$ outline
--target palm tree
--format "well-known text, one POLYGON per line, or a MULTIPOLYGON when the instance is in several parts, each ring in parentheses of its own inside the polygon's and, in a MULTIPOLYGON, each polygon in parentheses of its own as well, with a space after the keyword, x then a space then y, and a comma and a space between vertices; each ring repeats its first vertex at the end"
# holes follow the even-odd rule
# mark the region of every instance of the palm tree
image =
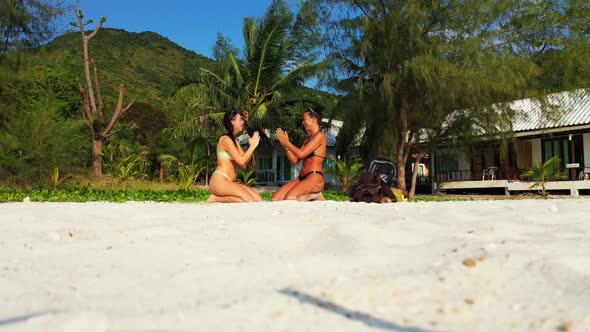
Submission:
POLYGON ((537 162, 534 167, 523 173, 519 176, 523 179, 531 179, 536 182, 529 188, 540 186, 540 192, 543 197, 547 198, 546 185, 546 181, 559 180, 563 180, 568 178, 559 169, 561 160, 556 156, 548 160, 542 165, 537 162))
POLYGON ((302 62, 297 60, 301 57, 298 49, 301 44, 301 33, 293 33, 298 26, 294 17, 283 0, 275 0, 261 19, 245 18, 243 24, 243 33, 245 46, 240 57, 231 51, 223 57, 225 63, 215 70, 201 68, 201 81, 181 88, 177 93, 176 97, 184 103, 191 114, 185 119, 183 133, 217 127, 224 110, 240 110, 246 112, 250 127, 259 127, 272 128, 280 120, 284 105, 290 102, 284 98, 289 90, 301 85, 305 79, 309 77, 315 68, 313 55, 302 62))
POLYGON ((363 164, 359 163, 355 161, 347 162, 345 160, 337 159, 333 157, 329 157, 335 163, 335 168, 325 170, 325 173, 329 175, 333 175, 337 180, 341 188, 342 192, 348 192, 349 185, 356 181, 359 175, 359 171, 363 168, 363 164))

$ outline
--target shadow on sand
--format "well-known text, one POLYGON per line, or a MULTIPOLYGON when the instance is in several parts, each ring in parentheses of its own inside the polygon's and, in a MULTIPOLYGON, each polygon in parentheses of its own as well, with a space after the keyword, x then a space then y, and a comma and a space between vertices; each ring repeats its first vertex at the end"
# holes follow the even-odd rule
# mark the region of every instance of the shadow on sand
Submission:
POLYGON ((61 311, 57 311, 51 310, 53 311, 48 311, 36 312, 20 316, 12 317, 4 319, 0 319, 0 327, 8 325, 26 321, 33 318, 36 318, 48 315, 53 315, 58 313, 61 311))
POLYGON ((386 321, 362 312, 349 309, 334 303, 326 301, 316 297, 289 288, 279 289, 279 293, 296 298, 301 302, 311 304, 323 309, 350 319, 359 321, 370 327, 399 332, 433 332, 433 330, 429 330, 413 327, 407 327, 391 322, 386 321))

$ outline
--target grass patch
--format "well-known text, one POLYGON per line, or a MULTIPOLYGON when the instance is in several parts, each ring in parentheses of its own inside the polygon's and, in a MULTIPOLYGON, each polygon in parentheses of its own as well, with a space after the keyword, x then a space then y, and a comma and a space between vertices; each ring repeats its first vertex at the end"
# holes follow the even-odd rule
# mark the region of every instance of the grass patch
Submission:
MULTIPOLYGON (((176 190, 130 189, 98 189, 86 187, 87 188, 43 189, 16 189, 0 188, 0 202, 22 202, 27 196, 31 201, 38 202, 90 202, 95 201, 116 202, 139 201, 172 202, 205 202, 211 193, 206 189, 176 190)), ((340 201, 349 201, 349 197, 345 194, 332 191, 324 191, 324 195, 327 200, 340 201)), ((264 201, 270 201, 273 192, 263 192, 261 195, 264 201)))
POLYGON ((432 195, 433 196, 416 196, 412 198, 410 202, 438 202, 457 201, 465 201, 474 200, 473 198, 453 197, 436 196, 432 195))
POLYGON ((0 202, 21 202, 28 196, 31 201, 40 202, 86 202, 95 201, 116 202, 139 201, 174 202, 204 202, 210 195, 208 191, 203 189, 191 190, 163 190, 159 191, 143 189, 100 189, 84 188, 82 189, 34 189, 28 190, 0 189, 0 202))
MULTIPOLYGON (((210 194, 205 186, 195 186, 188 190, 175 189, 169 184, 142 183, 144 184, 130 188, 113 188, 97 187, 46 189, 20 189, 0 187, 0 203, 7 202, 22 202, 26 197, 35 202, 91 202, 95 201, 112 202, 143 201, 200 203, 205 202, 210 194)), ((454 197, 421 195, 412 198, 410 202, 433 202, 456 201, 478 200, 478 198, 466 197, 454 197)), ((326 189, 323 193, 325 200, 345 202, 350 201, 350 197, 344 193, 326 189)), ((264 201, 270 201, 273 191, 263 191, 261 195, 264 201)))

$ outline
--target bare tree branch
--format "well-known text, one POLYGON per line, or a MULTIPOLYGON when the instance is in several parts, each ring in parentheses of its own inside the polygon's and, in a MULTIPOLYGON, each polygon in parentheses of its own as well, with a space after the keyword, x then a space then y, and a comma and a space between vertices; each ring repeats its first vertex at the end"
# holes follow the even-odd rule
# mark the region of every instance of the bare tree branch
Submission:
POLYGON ((102 133, 101 136, 104 138, 108 137, 108 136, 121 115, 122 113, 123 105, 124 89, 124 85, 122 82, 119 87, 119 92, 117 104, 114 112, 109 123, 102 133))
POLYGON ((367 17, 367 18, 371 18, 370 17, 363 7, 361 5, 357 0, 353 0, 354 5, 363 13, 363 15, 367 17))
POLYGON ((83 114, 87 124, 94 134, 94 129, 92 125, 93 119, 92 121, 92 117, 90 103, 87 92, 83 86, 79 83, 79 90, 83 98, 83 107, 84 109, 83 114))
POLYGON ((110 131, 112 132, 104 136, 104 138, 107 138, 116 134, 120 132, 123 129, 116 129, 118 130, 110 131))
POLYGON ((94 59, 90 59, 93 66, 94 82, 94 83, 96 87, 96 91, 98 102, 97 111, 101 122, 104 121, 103 114, 103 107, 104 107, 103 103, 103 99, 101 93, 100 85, 98 79, 98 69, 96 63, 94 59))
POLYGON ((103 17, 102 17, 99 23, 92 33, 88 35, 85 36, 86 39, 89 40, 93 38, 102 27, 103 23, 107 20, 103 17))
POLYGON ((97 112, 95 98, 92 84, 91 80, 88 47, 88 40, 85 33, 85 25, 83 21, 83 16, 81 10, 75 10, 78 17, 79 25, 80 30, 82 35, 83 48, 84 58, 84 63, 85 75, 87 87, 87 91, 90 101, 90 105, 92 109, 92 114, 96 114, 97 112))

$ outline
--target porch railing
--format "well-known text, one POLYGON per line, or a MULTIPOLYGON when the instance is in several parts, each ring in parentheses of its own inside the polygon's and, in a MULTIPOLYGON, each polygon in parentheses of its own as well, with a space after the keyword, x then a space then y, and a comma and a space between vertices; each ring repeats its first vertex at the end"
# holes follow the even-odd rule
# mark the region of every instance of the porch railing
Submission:
POLYGON ((443 171, 436 172, 435 176, 436 182, 470 181, 482 181, 492 180, 492 173, 494 180, 504 180, 515 181, 520 180, 520 175, 526 170, 515 168, 497 168, 493 170, 493 174, 489 169, 483 170, 475 170, 477 171, 469 170, 443 171))
MULTIPOLYGON (((432 183, 432 177, 430 176, 418 175, 416 179, 416 184, 419 185, 428 185, 432 183)), ((412 177, 411 172, 410 174, 406 176, 406 182, 407 186, 409 186, 411 182, 412 177)))
POLYGON ((275 172, 271 170, 257 170, 255 173, 255 178, 256 176, 257 183, 261 184, 268 183, 274 183, 275 181, 275 172))

